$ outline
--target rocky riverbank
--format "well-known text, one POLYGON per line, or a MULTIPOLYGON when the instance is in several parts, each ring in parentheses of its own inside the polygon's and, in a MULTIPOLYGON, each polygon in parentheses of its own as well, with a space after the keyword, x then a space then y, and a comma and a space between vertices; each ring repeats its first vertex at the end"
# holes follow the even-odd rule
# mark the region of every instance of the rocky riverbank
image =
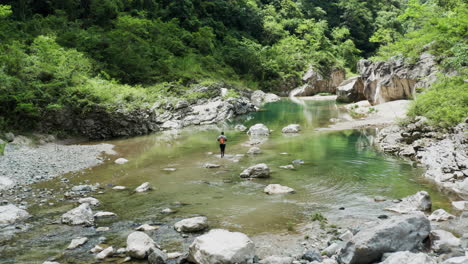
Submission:
POLYGON ((438 185, 447 190, 455 193, 464 199, 468 199, 468 137, 466 133, 468 126, 468 119, 464 122, 455 127, 452 131, 441 132, 429 125, 426 118, 422 117, 417 117, 406 125, 395 125, 385 128, 378 134, 377 141, 377 147, 383 151, 420 162, 426 169, 424 176, 438 185))

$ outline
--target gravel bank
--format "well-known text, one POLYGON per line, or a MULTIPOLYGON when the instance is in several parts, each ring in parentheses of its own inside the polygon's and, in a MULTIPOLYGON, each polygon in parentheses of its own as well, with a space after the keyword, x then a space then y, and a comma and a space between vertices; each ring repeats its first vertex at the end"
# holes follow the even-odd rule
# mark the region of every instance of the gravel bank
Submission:
POLYGON ((9 144, 7 145, 4 156, 0 156, 0 190, 9 188, 15 185, 26 185, 36 182, 50 179, 66 173, 77 171, 97 165, 105 161, 101 154, 116 154, 113 150, 113 145, 109 144, 87 145, 64 145, 52 143, 48 143, 34 147, 9 144))

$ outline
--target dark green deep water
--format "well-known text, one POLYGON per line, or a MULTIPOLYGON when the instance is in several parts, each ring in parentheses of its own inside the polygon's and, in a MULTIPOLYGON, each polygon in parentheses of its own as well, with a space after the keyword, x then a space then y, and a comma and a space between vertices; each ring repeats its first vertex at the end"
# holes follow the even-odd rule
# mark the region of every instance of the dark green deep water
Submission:
MULTIPOLYGON (((208 217, 211 226, 240 231, 252 235, 268 232, 285 232, 288 226, 304 224, 314 212, 319 212, 339 222, 348 217, 363 217, 371 218, 384 213, 382 209, 390 204, 373 202, 373 196, 384 196, 391 200, 413 194, 421 190, 429 191, 433 200, 433 209, 446 208, 448 200, 431 185, 421 178, 422 170, 409 162, 377 152, 371 144, 376 130, 354 130, 334 132, 316 132, 315 128, 328 126, 330 118, 338 118, 341 114, 334 101, 304 101, 303 106, 285 99, 279 102, 270 104, 260 111, 238 119, 223 128, 228 136, 227 154, 245 154, 249 148, 245 144, 249 138, 245 133, 235 131, 232 126, 241 123, 247 126, 262 122, 273 131, 267 142, 261 146, 263 153, 255 156, 246 155, 235 162, 230 159, 221 159, 210 153, 218 151, 216 138, 220 130, 214 127, 210 129, 188 128, 178 133, 168 132, 107 142, 116 145, 115 149, 119 154, 104 164, 84 172, 67 176, 74 185, 88 180, 105 187, 103 195, 92 195, 102 202, 101 210, 114 212, 119 216, 115 219, 98 221, 98 226, 112 226, 111 230, 105 234, 114 245, 124 247, 131 221, 138 223, 149 222, 172 225, 177 219, 200 214, 208 217), (238 177, 242 169, 261 162, 266 163, 273 171, 271 179, 245 180, 238 177), (269 196, 263 193, 263 188, 272 182, 295 188, 296 193, 284 196, 269 196), (280 128, 296 122, 302 126, 302 132, 296 136, 283 136, 280 128), (155 188, 152 192, 137 194, 131 191, 146 180, 155 188), (306 161, 294 170, 281 170, 277 166, 290 164, 295 158, 306 161), (160 210, 168 207, 178 210, 176 214, 168 216, 162 215, 160 210), (221 169, 207 169, 202 167, 205 162, 222 164, 221 169), (124 165, 115 165, 113 159, 124 157, 131 161, 124 165), (112 191, 110 185, 123 185, 129 188, 124 191, 112 191), (175 173, 161 170, 168 167, 176 168, 175 173), (188 205, 179 206, 177 202, 188 205)), ((0 263, 42 263, 47 257, 61 255, 71 238, 81 234, 96 238, 104 234, 96 234, 93 230, 49 224, 76 205, 62 202, 52 207, 32 207, 31 212, 38 223, 26 234, 20 234, 2 250, 7 258, 0 258, 0 263)), ((38 184, 36 188, 48 187, 57 189, 65 185, 58 180, 38 184)), ((179 249, 176 242, 172 247, 168 238, 160 243, 174 250, 179 249)), ((90 263, 85 261, 74 262, 65 257, 62 263, 90 263)), ((80 258, 87 259, 93 256, 89 254, 80 258)))

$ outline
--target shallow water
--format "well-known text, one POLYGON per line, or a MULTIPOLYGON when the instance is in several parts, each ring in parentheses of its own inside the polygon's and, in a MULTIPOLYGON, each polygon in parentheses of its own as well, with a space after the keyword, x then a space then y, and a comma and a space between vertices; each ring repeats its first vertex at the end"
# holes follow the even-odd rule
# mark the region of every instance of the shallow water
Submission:
MULTIPOLYGON (((267 232, 276 233, 285 231, 310 220, 312 214, 320 212, 331 219, 345 219, 349 217, 373 218, 384 213, 382 209, 392 202, 377 203, 372 200, 376 196, 384 196, 390 200, 400 198, 424 189, 430 193, 433 201, 433 209, 448 208, 448 200, 421 177, 422 171, 410 162, 376 152, 372 146, 374 130, 354 130, 334 132, 316 132, 315 128, 327 126, 330 118, 336 118, 343 115, 334 101, 304 101, 302 105, 285 100, 267 105, 263 110, 238 119, 223 128, 228 138, 227 155, 245 154, 250 147, 245 144, 249 139, 246 134, 232 129, 235 124, 242 123, 248 126, 258 123, 266 124, 274 132, 261 147, 263 153, 259 155, 220 159, 217 155, 208 153, 219 151, 216 139, 220 129, 215 127, 207 128, 191 128, 178 132, 166 132, 140 137, 109 141, 119 154, 104 164, 81 173, 66 176, 74 184, 85 182, 99 183, 104 187, 103 194, 90 194, 100 200, 102 205, 99 209, 116 213, 118 218, 98 221, 98 226, 111 226, 111 231, 101 234, 95 232, 93 228, 69 227, 50 224, 75 205, 63 202, 51 207, 35 206, 29 209, 38 223, 28 232, 19 234, 0 250, 3 256, 0 263, 41 263, 50 256, 55 256, 64 263, 90 263, 91 255, 86 253, 80 256, 62 252, 72 238, 82 234, 95 238, 105 235, 113 245, 125 247, 125 237, 136 224, 149 222, 170 225, 181 218, 197 215, 207 215, 212 228, 217 227, 244 232, 251 236, 267 232), (245 168, 261 162, 266 163, 273 171, 271 179, 244 180, 237 175, 245 168), (283 196, 270 196, 263 193, 263 188, 271 182, 293 187, 297 193, 283 196), (301 124, 302 130, 298 136, 281 135, 281 128, 292 123, 301 124), (147 193, 132 193, 134 188, 147 180, 155 189, 147 193), (277 167, 288 164, 297 159, 305 160, 305 164, 297 166, 295 170, 285 170, 277 167), (130 161, 124 165, 117 165, 112 162, 118 157, 125 157, 130 161), (208 162, 223 165, 218 169, 205 169, 203 164, 208 162), (176 214, 164 215, 159 212, 168 207, 177 210, 176 214), (111 189, 112 185, 127 185, 128 190, 116 191, 111 189), (174 172, 162 171, 167 167, 178 169, 174 172)), ((168 231, 154 238, 167 250, 180 250, 186 248, 174 232, 168 231)), ((34 188, 59 188, 67 185, 56 180, 38 184, 34 188)), ((89 250, 94 244, 90 241, 84 249, 89 250)))

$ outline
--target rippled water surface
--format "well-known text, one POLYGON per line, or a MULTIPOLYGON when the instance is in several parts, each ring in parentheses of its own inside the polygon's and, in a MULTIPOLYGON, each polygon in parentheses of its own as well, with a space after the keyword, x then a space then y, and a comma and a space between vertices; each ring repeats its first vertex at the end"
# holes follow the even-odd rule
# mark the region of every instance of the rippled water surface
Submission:
MULTIPOLYGON (((249 139, 245 133, 234 131, 233 126, 240 123, 248 126, 261 122, 274 131, 261 148, 263 153, 259 155, 222 159, 210 152, 218 152, 216 138, 220 130, 214 127, 210 129, 191 128, 178 132, 168 132, 127 139, 114 140, 109 142, 116 145, 116 150, 119 154, 104 164, 79 174, 68 176, 75 185, 86 180, 105 187, 103 194, 95 195, 102 203, 101 210, 116 212, 119 218, 97 222, 101 226, 112 226, 116 230, 125 230, 127 221, 139 223, 151 221, 155 223, 170 224, 181 218, 200 214, 209 217, 211 226, 241 231, 250 235, 266 232, 284 232, 288 226, 305 223, 314 212, 321 212, 329 217, 374 216, 380 215, 385 204, 373 202, 373 197, 377 195, 391 199, 400 198, 425 189, 431 194, 435 208, 446 207, 448 201, 420 177, 422 170, 405 161, 376 152, 371 145, 375 131, 355 130, 335 132, 316 132, 315 128, 327 126, 331 118, 338 118, 341 114, 334 101, 303 101, 301 105, 286 99, 270 104, 262 110, 239 119, 224 128, 228 138, 227 155, 245 154, 250 147, 245 144, 249 139), (272 178, 247 181, 237 176, 244 168, 257 163, 265 163, 272 169, 272 178), (282 196, 270 196, 263 193, 263 188, 272 182, 295 188, 296 194, 282 196), (296 136, 282 136, 281 128, 292 123, 301 124, 302 132, 296 136), (138 194, 131 191, 146 180, 155 188, 152 192, 138 194), (297 166, 295 170, 284 170, 277 167, 288 164, 297 159, 304 160, 305 164, 297 166), (118 157, 125 157, 130 161, 124 165, 116 165, 111 161, 118 157), (161 210, 168 207, 178 210, 176 214, 168 216, 161 214, 161 210), (206 169, 202 165, 207 162, 221 164, 220 169, 206 169), (129 190, 119 191, 111 190, 110 185, 125 185, 129 190), (167 167, 178 169, 174 172, 162 171, 167 167)), ((70 241, 55 239, 45 240, 43 233, 59 236, 77 229, 64 229, 58 225, 45 225, 40 227, 35 227, 27 234, 19 234, 14 247, 22 248, 23 257, 16 257, 26 263, 34 256, 42 259, 48 254, 58 254, 70 241)), ((36 220, 46 222, 55 220, 74 205, 64 203, 48 208, 31 208, 36 220)), ((106 237, 124 244, 126 231, 121 234, 111 233, 106 237)), ((37 187, 63 186, 58 180, 37 185, 37 187)), ((15 259, 11 254, 19 254, 10 248, 10 260, 15 259)), ((169 237, 164 243, 170 243, 169 237)), ((176 242, 174 249, 179 248, 176 242)))

